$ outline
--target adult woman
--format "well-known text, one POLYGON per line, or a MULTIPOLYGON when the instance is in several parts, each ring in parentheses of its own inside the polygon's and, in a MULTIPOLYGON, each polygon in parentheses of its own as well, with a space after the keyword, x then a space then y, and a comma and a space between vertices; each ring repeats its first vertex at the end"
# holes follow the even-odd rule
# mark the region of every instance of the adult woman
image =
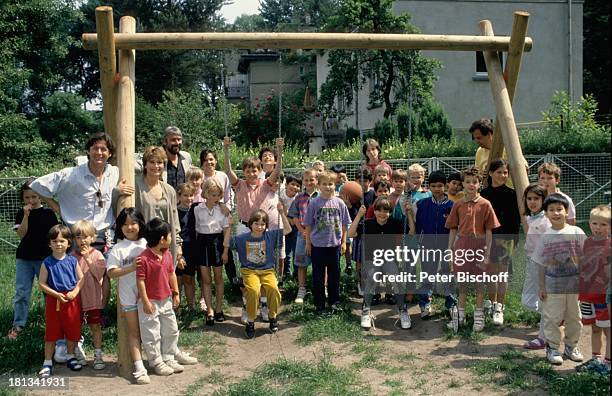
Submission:
POLYGON ((234 193, 228 177, 224 172, 216 170, 218 161, 216 152, 209 149, 204 149, 200 154, 200 164, 204 174, 203 183, 210 178, 214 178, 223 188, 224 194, 222 202, 230 212, 233 206, 234 193))
POLYGON ((177 209, 177 203, 176 194, 174 188, 162 180, 162 174, 166 167, 167 158, 164 149, 160 147, 150 146, 145 149, 143 155, 143 170, 142 175, 137 175, 135 185, 136 189, 135 194, 135 204, 136 210, 143 214, 146 222, 156 217, 158 217, 168 222, 172 228, 172 238, 171 251, 175 266, 182 260, 181 239, 179 234, 180 230, 180 226, 177 209))
POLYGON ((365 140, 362 148, 362 152, 364 157, 364 160, 362 164, 362 168, 367 168, 371 171, 372 175, 375 175, 375 170, 377 166, 382 166, 387 169, 388 176, 388 180, 391 180, 392 174, 392 170, 391 166, 386 163, 382 158, 381 153, 382 155, 380 144, 374 139, 369 138, 365 140))

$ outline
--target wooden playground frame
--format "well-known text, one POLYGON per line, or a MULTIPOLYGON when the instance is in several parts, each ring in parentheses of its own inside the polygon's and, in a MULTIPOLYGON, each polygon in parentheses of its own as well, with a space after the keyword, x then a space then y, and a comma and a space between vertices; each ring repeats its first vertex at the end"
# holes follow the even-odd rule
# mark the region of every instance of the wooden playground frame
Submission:
MULTIPOLYGON (((110 6, 96 7, 96 33, 86 33, 82 35, 83 49, 98 50, 105 130, 110 134, 116 143, 116 158, 121 178, 126 180, 129 185, 134 185, 135 119, 135 50, 254 48, 331 49, 362 49, 472 51, 483 51, 496 112, 495 132, 489 162, 501 157, 505 147, 520 207, 522 203, 521 196, 529 183, 512 109, 512 105, 522 61, 523 52, 532 50, 532 38, 526 37, 529 13, 522 11, 515 11, 511 36, 495 36, 491 22, 487 20, 478 22, 482 36, 458 35, 334 33, 135 33, 136 22, 133 17, 125 16, 120 19, 119 33, 114 33, 113 11, 110 6), (506 67, 503 72, 497 52, 508 52, 506 67)), ((127 330, 118 305, 118 363, 120 375, 130 379, 132 364, 127 345, 127 330)), ((120 201, 119 208, 134 206, 134 197, 126 197, 120 201)))

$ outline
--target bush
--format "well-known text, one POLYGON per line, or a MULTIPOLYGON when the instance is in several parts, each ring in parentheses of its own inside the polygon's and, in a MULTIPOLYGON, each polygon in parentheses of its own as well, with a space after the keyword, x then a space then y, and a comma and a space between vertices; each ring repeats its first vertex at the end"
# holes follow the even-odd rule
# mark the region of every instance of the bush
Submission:
POLYGON ((96 112, 88 111, 83 108, 85 101, 84 97, 68 92, 56 92, 45 99, 45 111, 40 116, 38 123, 39 132, 41 137, 47 141, 52 143, 71 144, 78 144, 86 141, 88 136, 93 133, 104 129, 101 116, 101 112, 96 112))

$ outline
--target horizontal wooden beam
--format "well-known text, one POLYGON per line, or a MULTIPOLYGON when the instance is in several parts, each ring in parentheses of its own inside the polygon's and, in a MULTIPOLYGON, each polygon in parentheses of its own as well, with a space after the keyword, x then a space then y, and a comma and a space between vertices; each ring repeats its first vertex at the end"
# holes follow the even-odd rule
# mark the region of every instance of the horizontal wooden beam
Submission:
MULTIPOLYGON (((505 52, 509 51, 510 37, 506 36, 496 36, 492 37, 459 35, 392 34, 338 33, 136 33, 132 34, 116 33, 114 35, 115 49, 120 50, 137 49, 135 50, 212 49, 234 48, 238 49, 261 48, 296 49, 383 49, 398 50, 409 49, 432 50, 465 51, 501 51, 505 52)), ((98 47, 97 35, 93 33, 82 34, 83 48, 94 51, 98 47)), ((525 37, 524 51, 530 51, 533 43, 531 38, 525 37)))

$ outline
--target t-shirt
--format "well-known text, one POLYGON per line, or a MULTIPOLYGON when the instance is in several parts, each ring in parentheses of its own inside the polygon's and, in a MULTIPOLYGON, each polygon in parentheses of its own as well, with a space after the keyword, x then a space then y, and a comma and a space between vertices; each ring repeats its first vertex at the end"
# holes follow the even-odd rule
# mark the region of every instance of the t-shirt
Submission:
MULTIPOLYGON (((25 235, 21 240, 16 251, 16 258, 26 260, 42 260, 51 254, 48 238, 48 230, 58 223, 55 213, 50 208, 44 207, 31 210, 28 219, 28 229, 25 235)), ((19 209, 16 216, 14 229, 17 230, 23 220, 24 214, 23 209, 19 209)))
POLYGON ((281 201, 283 204, 286 210, 288 211, 298 194, 297 194, 292 197, 287 196, 285 188, 281 188, 279 193, 281 201))
POLYGON ((544 211, 541 211, 536 214, 531 215, 527 216, 526 220, 528 225, 528 229, 526 237, 525 246, 526 256, 530 259, 536 247, 541 236, 547 232, 551 227, 550 221, 548 219, 545 215, 544 211))
POLYGON ((334 197, 327 199, 320 196, 311 200, 308 206, 304 224, 311 227, 311 232, 310 239, 313 246, 320 247, 327 247, 340 246, 342 238, 342 228, 348 226, 351 221, 347 206, 340 198, 334 197))
POLYGON ((368 235, 385 234, 393 234, 397 235, 402 234, 403 224, 399 221, 395 219, 389 218, 386 223, 382 225, 378 223, 376 219, 369 219, 365 220, 364 224, 359 227, 357 231, 358 235, 364 234, 368 235))
POLYGON ((231 249, 237 251, 241 267, 256 270, 264 270, 274 268, 276 259, 275 250, 276 246, 280 247, 280 243, 279 239, 281 235, 282 230, 266 230, 262 237, 256 238, 252 236, 251 232, 247 232, 233 237, 231 240, 231 249))
MULTIPOLYGON (((110 270, 114 268, 123 268, 132 265, 134 261, 146 248, 146 240, 142 238, 136 241, 132 241, 125 238, 113 246, 108 255, 107 262, 107 270, 110 270)), ((119 277, 118 286, 120 290, 124 290, 133 289, 137 295, 136 270, 123 276, 119 277)))
POLYGON ((78 282, 77 266, 78 264, 77 259, 71 255, 65 255, 63 259, 59 260, 51 255, 44 259, 43 263, 48 273, 47 283, 50 288, 61 293, 65 293, 74 290, 78 282))
POLYGON ((448 194, 448 199, 454 202, 456 202, 461 199, 465 196, 465 193, 463 191, 459 191, 456 195, 448 194))
POLYGON ((260 209, 266 212, 269 220, 268 225, 268 229, 278 229, 283 227, 277 208, 278 200, 278 195, 267 179, 264 180, 258 179, 256 185, 252 186, 248 184, 245 180, 239 180, 234 186, 236 194, 236 207, 240 220, 247 223, 253 211, 260 209))
POLYGON ((106 269, 106 265, 103 254, 97 250, 92 248, 89 254, 89 258, 90 264, 77 250, 72 253, 77 259, 83 275, 83 282, 79 294, 81 301, 81 307, 82 311, 87 311, 95 309, 104 309, 102 286, 106 269))
POLYGON ((367 167, 370 170, 373 177, 375 176, 375 171, 376 167, 380 166, 384 167, 387 171, 389 181, 392 177, 392 167, 383 160, 380 160, 378 164, 371 164, 367 163, 367 162, 362 165, 362 169, 367 167))
POLYGON ((576 219, 576 215, 575 206, 572 199, 566 194, 562 192, 559 190, 557 190, 556 193, 560 194, 566 198, 568 200, 569 204, 567 212, 567 219, 569 220, 576 219))
POLYGON ((174 269, 172 257, 169 249, 164 252, 161 259, 148 247, 141 253, 141 265, 137 267, 136 274, 137 278, 144 280, 146 292, 149 300, 159 301, 164 300, 172 295, 172 291, 169 284, 170 274, 174 273, 174 269))
POLYGON ((371 189, 365 192, 363 201, 366 208, 369 208, 374 202, 376 197, 375 192, 373 189, 371 189))
POLYGON ((212 209, 212 211, 209 210, 205 203, 201 203, 193 207, 193 218, 195 222, 195 232, 198 234, 215 234, 222 233, 224 229, 229 227, 229 220, 227 216, 223 215, 219 206, 220 205, 215 205, 212 209))
POLYGON ((609 284, 610 278, 610 273, 609 263, 611 252, 611 242, 610 238, 597 240, 590 236, 584 243, 583 250, 584 254, 580 264, 580 274, 579 278, 580 290, 579 300, 596 304, 601 304, 605 303, 605 299, 606 289, 609 284))
POLYGON ((428 189, 423 189, 420 191, 412 191, 410 192, 411 196, 411 201, 413 204, 421 200, 421 199, 430 198, 432 195, 431 191, 426 190, 428 189))
POLYGON ((500 224, 497 218, 490 202, 481 196, 478 196, 473 199, 468 201, 464 199, 456 202, 453 206, 444 226, 451 230, 457 228, 459 235, 468 236, 481 236, 485 235, 486 230, 497 228, 500 224))
POLYGON ((288 218, 298 218, 301 224, 304 225, 304 223, 308 205, 311 199, 318 196, 318 191, 313 191, 312 195, 305 192, 298 194, 291 205, 288 211, 288 218))
POLYGON ((490 202, 495 212, 497 218, 501 225, 501 226, 493 230, 493 234, 514 235, 518 234, 520 226, 520 215, 515 190, 503 184, 502 186, 496 187, 489 186, 481 191, 481 196, 490 202))
POLYGON ((551 293, 567 293, 578 294, 578 269, 579 261, 583 254, 583 247, 586 237, 583 231, 578 227, 567 224, 562 229, 558 230, 552 228, 542 235, 534 252, 532 258, 538 264, 545 267, 545 282, 546 292, 551 293))

